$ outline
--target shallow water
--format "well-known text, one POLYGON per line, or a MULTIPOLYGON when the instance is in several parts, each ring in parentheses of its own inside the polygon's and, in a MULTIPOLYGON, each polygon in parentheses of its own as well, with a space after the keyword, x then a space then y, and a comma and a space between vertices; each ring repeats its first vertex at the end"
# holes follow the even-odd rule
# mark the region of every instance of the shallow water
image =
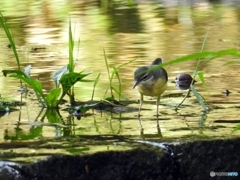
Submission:
MULTIPOLYGON (((10 114, 1 116, 0 125, 0 146, 3 158, 21 161, 31 161, 50 154, 85 153, 100 151, 129 149, 134 146, 138 139, 171 141, 216 138, 227 138, 240 121, 239 116, 239 66, 238 59, 231 57, 220 58, 209 62, 202 62, 200 68, 205 77, 205 87, 198 78, 195 87, 204 98, 211 112, 205 113, 193 94, 184 102, 184 106, 175 112, 175 106, 181 102, 186 92, 178 90, 173 82, 178 73, 183 72, 193 74, 197 61, 189 61, 165 67, 168 72, 169 78, 168 88, 162 96, 160 108, 161 115, 159 121, 160 131, 157 127, 155 98, 147 97, 143 107, 141 119, 142 133, 137 115, 139 94, 133 87, 133 73, 137 67, 150 64, 156 57, 162 57, 166 63, 175 58, 201 51, 203 41, 208 31, 208 36, 205 47, 205 51, 217 51, 232 48, 239 49, 239 11, 239 4, 214 4, 203 1, 199 1, 191 5, 181 5, 147 2, 149 3, 139 2, 133 5, 114 3, 108 5, 95 1, 80 3, 76 1, 68 2, 64 1, 52 2, 41 1, 28 4, 28 9, 22 8, 26 5, 20 4, 12 11, 12 4, 7 1, 1 1, 0 6, 4 9, 3 13, 14 35, 21 62, 22 68, 28 64, 32 64, 31 75, 41 81, 45 92, 55 87, 50 77, 53 72, 66 65, 68 60, 68 29, 70 16, 77 44, 79 37, 81 42, 79 49, 75 51, 77 61, 76 71, 93 71, 86 79, 95 79, 100 72, 101 74, 100 80, 96 88, 94 100, 102 100, 109 83, 103 53, 104 48, 111 68, 116 67, 123 63, 136 59, 136 61, 121 68, 120 72, 122 83, 123 95, 132 101, 127 107, 135 108, 136 111, 117 113, 95 110, 91 110, 80 120, 74 119, 66 112, 62 110, 65 106, 61 108, 60 113, 61 117, 56 118, 56 122, 44 115, 46 109, 39 115, 41 108, 39 103, 29 95, 22 100, 27 103, 10 114), (226 96, 223 92, 227 89, 231 91, 230 95, 226 96), (227 66, 226 64, 231 61, 238 61, 227 66), (25 141, 28 144, 20 144, 25 141)), ((1 57, 0 66, 2 70, 17 68, 12 50, 7 47, 8 41, 3 30, 0 28, 0 49, 1 57)), ((0 82, 1 97, 20 100, 19 81, 13 79, 0 76, 0 82)), ((81 101, 87 101, 91 99, 93 87, 93 83, 77 83, 75 87, 76 98, 81 101)), ((239 136, 240 132, 236 132, 231 136, 239 136)))

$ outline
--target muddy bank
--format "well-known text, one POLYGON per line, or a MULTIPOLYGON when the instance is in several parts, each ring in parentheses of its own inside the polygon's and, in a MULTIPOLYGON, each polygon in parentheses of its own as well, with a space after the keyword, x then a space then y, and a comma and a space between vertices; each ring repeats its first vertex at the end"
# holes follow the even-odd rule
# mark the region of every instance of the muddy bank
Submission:
POLYGON ((80 179, 82 180, 89 179, 111 180, 142 179, 211 179, 210 172, 216 176, 212 179, 236 179, 240 177, 219 176, 215 173, 222 172, 236 172, 231 175, 237 175, 240 171, 240 139, 233 139, 231 140, 224 140, 204 141, 183 143, 178 145, 170 144, 160 144, 161 147, 154 147, 151 145, 143 145, 144 147, 128 151, 120 152, 102 152, 91 155, 79 156, 56 156, 49 158, 28 166, 24 165, 21 166, 9 165, 7 166, 13 169, 10 173, 1 171, 1 178, 14 179, 80 179))

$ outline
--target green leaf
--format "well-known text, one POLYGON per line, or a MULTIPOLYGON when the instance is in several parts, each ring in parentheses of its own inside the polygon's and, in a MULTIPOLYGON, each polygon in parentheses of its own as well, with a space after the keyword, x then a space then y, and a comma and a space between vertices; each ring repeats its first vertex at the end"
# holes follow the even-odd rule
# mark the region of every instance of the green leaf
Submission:
MULTIPOLYGON (((111 78, 110 76, 110 72, 109 68, 110 70, 107 58, 105 51, 105 49, 103 49, 105 63, 107 70, 109 82, 109 84, 111 95, 113 98, 113 94, 111 86, 112 88, 112 82, 114 74, 112 72, 111 78)), ((107 94, 107 91, 106 92, 107 94)))
POLYGON ((38 81, 38 80, 30 78, 23 77, 18 75, 10 75, 10 77, 12 77, 22 80, 33 88, 35 91, 36 92, 42 96, 43 96, 42 86, 41 82, 38 81))
POLYGON ((70 73, 71 71, 71 74, 74 70, 74 63, 73 56, 74 42, 72 32, 71 24, 71 20, 69 17, 69 61, 68 68, 70 73))
POLYGON ((208 111, 208 107, 206 106, 204 101, 202 97, 196 90, 194 87, 194 85, 192 85, 190 86, 193 93, 197 99, 200 105, 203 107, 204 111, 208 111))
POLYGON ((51 77, 54 81, 55 82, 55 86, 58 87, 59 87, 60 82, 59 84, 59 82, 62 76, 68 72, 68 66, 65 66, 55 72, 53 74, 51 77))
POLYGON ((82 80, 80 79, 82 79, 88 75, 89 75, 89 73, 85 74, 73 72, 71 72, 67 74, 64 74, 60 80, 60 82, 62 86, 63 90, 63 94, 64 94, 77 82, 82 80))
POLYGON ((116 69, 120 69, 120 68, 129 64, 137 60, 137 58, 134 59, 129 61, 118 66, 116 69))
POLYGON ((30 78, 30 73, 31 65, 29 65, 25 67, 23 71, 21 70, 2 70, 3 74, 5 77, 9 74, 14 74, 21 75, 27 78, 30 78))
POLYGON ((31 75, 30 74, 31 65, 29 65, 25 67, 23 71, 25 75, 25 76, 30 78, 31 75))
POLYGON ((94 84, 93 87, 94 85, 94 89, 99 81, 101 74, 100 72, 97 77, 94 81, 94 84))
POLYGON ((27 77, 25 73, 23 71, 19 70, 2 70, 2 72, 5 77, 10 74, 18 74, 16 75, 27 77))
POLYGON ((84 82, 95 82, 95 80, 90 80, 82 79, 79 81, 84 82))
POLYGON ((204 75, 202 72, 197 72, 197 74, 203 85, 205 86, 205 82, 204 75))
POLYGON ((128 100, 128 98, 121 94, 116 88, 112 87, 112 88, 117 95, 121 98, 127 100, 128 100))
MULTIPOLYGON (((118 84, 119 88, 118 91, 119 95, 118 93, 119 100, 118 98, 119 102, 122 95, 122 86, 120 77, 119 73, 119 69, 114 67, 113 66, 114 70, 115 71, 113 71, 116 76, 118 80, 118 84)), ((114 91, 116 92, 115 89, 114 91)))
POLYGON ((23 81, 34 89, 35 92, 38 97, 38 98, 45 107, 46 103, 43 93, 42 89, 42 85, 41 82, 40 82, 37 80, 30 78, 24 77, 20 75, 11 75, 9 76, 23 81))
POLYGON ((180 63, 185 61, 194 60, 201 58, 207 58, 212 60, 213 59, 223 56, 229 55, 233 56, 240 57, 240 55, 237 50, 238 49, 226 49, 228 50, 224 50, 213 52, 202 52, 190 54, 173 60, 171 60, 165 63, 163 63, 159 65, 149 69, 149 71, 156 69, 160 67, 161 67, 173 64, 180 63))
POLYGON ((240 130, 240 125, 237 125, 230 134, 232 135, 233 133, 240 130))
POLYGON ((58 110, 57 112, 57 109, 48 109, 46 112, 46 116, 48 120, 48 122, 53 124, 54 122, 54 124, 57 123, 61 123, 62 125, 61 120, 58 110))
POLYGON ((0 13, 0 23, 2 26, 4 30, 11 45, 16 61, 18 66, 18 70, 20 70, 20 62, 18 54, 16 48, 13 38, 10 32, 6 22, 1 12, 0 13))
POLYGON ((52 89, 46 97, 46 102, 48 107, 57 107, 58 103, 57 105, 58 101, 58 98, 61 93, 61 89, 59 88, 55 88, 57 89, 52 89))
POLYGON ((93 100, 94 95, 95 91, 95 89, 100 78, 101 73, 99 73, 97 77, 94 81, 93 89, 92 96, 91 100, 93 100))

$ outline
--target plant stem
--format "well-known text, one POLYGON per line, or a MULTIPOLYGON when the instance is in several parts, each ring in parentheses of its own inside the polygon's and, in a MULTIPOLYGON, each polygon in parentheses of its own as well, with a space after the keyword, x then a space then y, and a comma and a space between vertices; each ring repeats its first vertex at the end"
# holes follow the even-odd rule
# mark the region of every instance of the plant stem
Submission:
MULTIPOLYGON (((200 57, 199 59, 198 57, 196 68, 195 66, 195 72, 194 70, 192 81, 190 85, 190 87, 192 87, 195 80, 195 78, 197 74, 198 73, 196 73, 200 65, 201 61, 200 57)), ((177 110, 183 103, 189 95, 192 89, 190 88, 189 88, 187 93, 181 102, 176 106, 175 110, 177 110)), ((209 29, 208 30, 203 41, 201 49, 201 54, 204 50, 204 49, 208 35, 209 29)))

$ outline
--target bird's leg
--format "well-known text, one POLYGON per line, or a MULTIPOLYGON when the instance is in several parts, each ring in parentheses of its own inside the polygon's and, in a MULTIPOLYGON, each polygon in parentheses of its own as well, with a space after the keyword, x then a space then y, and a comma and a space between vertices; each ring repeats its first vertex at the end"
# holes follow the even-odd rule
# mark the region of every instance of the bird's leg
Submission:
POLYGON ((140 128, 140 136, 143 138, 141 139, 145 139, 144 134, 144 130, 142 126, 140 115, 138 117, 140 128))
POLYGON ((161 138, 162 136, 161 131, 159 123, 159 117, 158 119, 159 115, 159 106, 160 98, 160 94, 157 98, 157 103, 156 101, 157 107, 157 128, 158 134, 161 138))
POLYGON ((138 117, 140 117, 140 114, 143 102, 143 96, 144 95, 140 94, 140 103, 139 108, 138 117))
POLYGON ((140 102, 138 116, 139 123, 141 130, 140 132, 141 136, 141 138, 142 136, 144 140, 144 133, 143 132, 144 130, 142 126, 140 115, 141 108, 143 103, 143 96, 144 95, 140 94, 140 102))
POLYGON ((157 118, 158 120, 159 113, 159 109, 160 97, 161 97, 160 94, 157 98, 156 104, 157 106, 157 118))

